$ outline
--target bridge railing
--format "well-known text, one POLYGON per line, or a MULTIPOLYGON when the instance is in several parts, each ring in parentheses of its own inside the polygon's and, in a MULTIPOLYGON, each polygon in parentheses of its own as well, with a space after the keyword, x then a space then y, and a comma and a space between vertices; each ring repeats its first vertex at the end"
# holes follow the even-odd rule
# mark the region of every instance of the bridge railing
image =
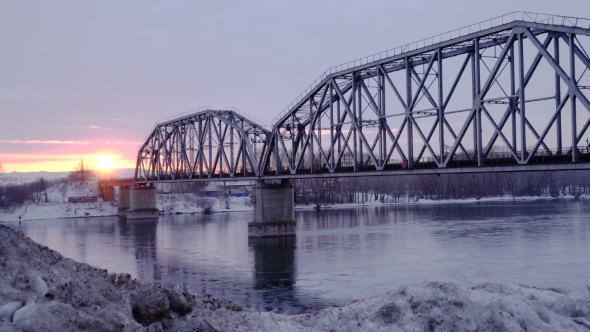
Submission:
POLYGON ((590 29, 590 19, 538 13, 517 11, 463 27, 410 43, 345 63, 329 68, 314 81, 277 116, 272 120, 272 126, 277 122, 297 104, 323 81, 327 77, 333 74, 356 67, 360 66, 419 49, 484 30, 492 28, 517 21, 573 27, 577 27, 590 29))

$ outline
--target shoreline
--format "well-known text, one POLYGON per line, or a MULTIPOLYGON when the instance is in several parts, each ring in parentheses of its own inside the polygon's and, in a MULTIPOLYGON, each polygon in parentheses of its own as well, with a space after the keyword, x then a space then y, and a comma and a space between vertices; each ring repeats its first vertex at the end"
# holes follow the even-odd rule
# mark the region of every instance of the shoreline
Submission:
MULTIPOLYGON (((357 207, 388 206, 400 206, 423 205, 454 204, 462 204, 484 202, 509 201, 522 201, 545 200, 572 199, 572 200, 579 199, 590 199, 590 196, 581 196, 577 198, 568 196, 560 196, 556 197, 546 196, 533 196, 511 197, 504 196, 502 197, 483 197, 480 199, 475 198, 463 199, 434 200, 422 199, 416 202, 408 202, 382 203, 378 201, 363 203, 349 203, 329 205, 321 205, 320 211, 324 208, 328 209, 351 208, 357 207)), ((294 210, 315 210, 314 205, 296 205, 294 210)))
MULTIPOLYGON (((428 205, 455 204, 462 204, 488 202, 525 201, 544 200, 589 200, 590 196, 581 196, 577 197, 571 196, 559 196, 555 197, 547 196, 525 196, 519 197, 504 196, 500 197, 489 197, 462 199, 437 200, 421 199, 419 201, 385 202, 376 201, 361 203, 350 203, 327 205, 320 205, 320 211, 370 207, 403 206, 428 205)), ((61 215, 49 218, 45 216, 37 218, 22 218, 20 221, 34 221, 43 220, 83 218, 109 217, 118 216, 117 212, 108 214, 103 214, 84 216, 61 215)), ((219 209, 211 211, 211 213, 225 213, 248 212, 254 209, 251 207, 243 207, 227 209, 219 209)), ((159 216, 184 215, 204 214, 204 211, 176 211, 167 213, 160 211, 159 216)), ((81 209, 83 204, 94 204, 92 203, 73 203, 51 202, 53 207, 60 207, 63 209, 55 210, 63 212, 66 206, 72 206, 69 204, 80 204, 81 209)), ((316 210, 315 205, 294 205, 294 211, 312 211, 316 210)), ((16 216, 15 212, 10 219, 2 219, 5 215, 0 215, 0 223, 10 223, 19 221, 16 216)), ((22 205, 27 209, 32 206, 43 206, 48 203, 34 203, 27 205, 22 205)), ((103 205, 112 205, 112 202, 97 202, 103 205)))
POLYGON ((385 293, 349 303, 340 307, 329 307, 307 314, 289 315, 257 311, 232 302, 197 293, 179 293, 167 287, 161 287, 132 278, 127 274, 117 274, 66 258, 57 252, 36 243, 17 230, 0 225, 0 312, 0 330, 21 331, 70 331, 84 329, 90 331, 158 331, 166 330, 229 331, 405 331, 431 330, 474 331, 478 330, 543 331, 586 331, 590 326, 590 286, 572 285, 560 288, 542 289, 520 285, 508 285, 488 283, 466 288, 443 282, 424 282, 418 286, 405 286, 385 293))

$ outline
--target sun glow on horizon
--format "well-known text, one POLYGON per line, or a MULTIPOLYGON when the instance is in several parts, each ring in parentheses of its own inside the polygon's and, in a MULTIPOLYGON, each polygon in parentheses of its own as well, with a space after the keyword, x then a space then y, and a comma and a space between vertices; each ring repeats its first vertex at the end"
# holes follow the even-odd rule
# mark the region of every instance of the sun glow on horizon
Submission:
POLYGON ((100 173, 100 176, 108 176, 118 169, 122 169, 135 168, 136 161, 134 157, 136 153, 136 149, 134 145, 104 145, 100 146, 86 145, 65 145, 61 146, 50 144, 24 144, 17 150, 5 148, 0 142, 0 161, 3 165, 3 173, 18 172, 37 172, 41 171, 52 172, 71 172, 79 165, 82 159, 85 167, 100 173))
POLYGON ((115 166, 115 164, 113 160, 114 159, 112 156, 102 155, 97 158, 96 162, 97 168, 100 171, 107 171, 112 170, 115 166))

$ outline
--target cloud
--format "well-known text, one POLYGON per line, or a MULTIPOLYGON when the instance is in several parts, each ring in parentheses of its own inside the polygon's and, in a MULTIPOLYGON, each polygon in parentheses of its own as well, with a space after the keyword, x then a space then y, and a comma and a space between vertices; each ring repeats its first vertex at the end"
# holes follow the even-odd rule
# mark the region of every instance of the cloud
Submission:
POLYGON ((79 128, 86 129, 95 129, 106 130, 110 130, 113 128, 109 127, 102 127, 95 125, 91 125, 89 126, 82 126, 79 128))
POLYGON ((86 129, 105 130, 110 130, 114 128, 110 127, 102 127, 97 125, 91 124, 92 125, 72 126, 63 126, 63 128, 75 128, 86 129))

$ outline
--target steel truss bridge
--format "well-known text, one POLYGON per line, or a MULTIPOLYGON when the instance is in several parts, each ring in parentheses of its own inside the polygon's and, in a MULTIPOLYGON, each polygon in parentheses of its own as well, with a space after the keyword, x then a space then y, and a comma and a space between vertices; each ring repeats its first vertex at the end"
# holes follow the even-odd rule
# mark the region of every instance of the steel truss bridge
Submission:
POLYGON ((586 50, 590 48, 590 19, 521 12, 515 12, 331 68, 325 72, 275 119, 270 127, 234 108, 216 109, 206 107, 157 122, 138 151, 135 182, 223 180, 257 179, 261 180, 378 175, 590 169, 590 151, 584 138, 590 123, 590 58, 586 50))

